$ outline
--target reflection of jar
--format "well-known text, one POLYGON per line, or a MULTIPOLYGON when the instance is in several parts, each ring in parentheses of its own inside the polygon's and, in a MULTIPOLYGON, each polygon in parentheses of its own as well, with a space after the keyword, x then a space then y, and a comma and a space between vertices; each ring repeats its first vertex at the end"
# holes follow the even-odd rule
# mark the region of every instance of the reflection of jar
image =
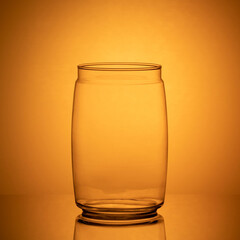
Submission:
POLYGON ((164 220, 162 216, 160 216, 160 219, 154 223, 148 224, 142 224, 126 226, 108 226, 92 225, 84 224, 78 219, 76 219, 75 226, 74 236, 74 240, 130 240, 134 239, 141 240, 166 240, 164 220))
POLYGON ((95 64, 84 64, 78 66, 79 75, 75 85, 75 89, 73 109, 72 136, 73 175, 76 205, 83 210, 84 221, 97 222, 103 224, 127 224, 154 220, 157 215, 156 211, 164 202, 167 166, 167 121, 164 85, 161 79, 161 66, 156 64, 132 63, 99 63, 95 64))

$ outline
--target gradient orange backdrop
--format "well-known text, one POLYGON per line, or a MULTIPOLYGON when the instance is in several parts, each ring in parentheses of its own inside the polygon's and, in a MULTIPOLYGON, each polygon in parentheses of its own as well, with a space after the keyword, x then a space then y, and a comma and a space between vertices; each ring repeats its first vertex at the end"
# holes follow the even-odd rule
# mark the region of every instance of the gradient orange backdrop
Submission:
POLYGON ((77 77, 77 64, 85 62, 114 61, 154 62, 162 65, 162 75, 166 87, 169 128, 169 160, 167 193, 192 193, 239 194, 240 174, 239 124, 240 76, 240 49, 239 45, 240 39, 239 25, 240 19, 240 5, 238 1, 222 1, 206 0, 200 1, 184 0, 178 1, 134 0, 46 1, 21 1, 11 0, 1 4, 1 46, 1 86, 0 91, 1 113, 1 131, 0 194, 17 194, 68 193, 73 192, 72 183, 70 137, 72 102, 74 83, 77 77))

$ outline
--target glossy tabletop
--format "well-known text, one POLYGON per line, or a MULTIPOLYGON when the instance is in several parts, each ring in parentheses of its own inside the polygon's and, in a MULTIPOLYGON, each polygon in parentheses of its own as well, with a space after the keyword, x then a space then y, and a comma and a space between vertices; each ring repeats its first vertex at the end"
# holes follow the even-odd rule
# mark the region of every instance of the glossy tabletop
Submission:
POLYGON ((160 220, 156 223, 139 225, 125 226, 101 226, 89 225, 81 223, 76 220, 81 211, 75 205, 73 195, 26 196, 2 195, 0 198, 0 204, 1 218, 0 233, 1 239, 23 239, 27 240, 30 239, 73 240, 103 240, 117 239, 132 240, 136 239, 141 240, 145 239, 150 240, 188 240, 192 239, 196 240, 233 239, 240 239, 240 229, 239 222, 240 210, 239 206, 240 202, 240 196, 214 195, 215 196, 191 195, 167 195, 165 205, 158 211, 161 216, 160 220))

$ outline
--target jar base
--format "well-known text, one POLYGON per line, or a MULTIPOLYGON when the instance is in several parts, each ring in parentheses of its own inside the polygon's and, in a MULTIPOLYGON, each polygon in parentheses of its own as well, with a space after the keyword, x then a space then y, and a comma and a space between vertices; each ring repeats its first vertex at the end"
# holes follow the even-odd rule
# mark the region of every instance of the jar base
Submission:
POLYGON ((83 210, 82 214, 78 216, 78 220, 84 223, 102 225, 127 225, 147 223, 151 223, 156 221, 159 219, 159 215, 157 213, 157 209, 163 205, 163 201, 159 203, 154 200, 138 200, 133 199, 129 200, 93 200, 82 203, 77 202, 77 206, 83 210))

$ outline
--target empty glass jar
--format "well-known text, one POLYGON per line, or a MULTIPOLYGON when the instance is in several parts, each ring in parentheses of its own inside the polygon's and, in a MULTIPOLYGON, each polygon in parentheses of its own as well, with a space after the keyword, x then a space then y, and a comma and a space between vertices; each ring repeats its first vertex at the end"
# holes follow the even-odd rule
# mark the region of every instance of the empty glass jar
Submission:
POLYGON ((72 155, 74 188, 76 204, 83 210, 81 217, 83 221, 101 224, 112 224, 120 225, 153 221, 157 219, 157 209, 163 205, 166 185, 167 161, 167 120, 164 84, 161 78, 161 66, 157 64, 137 63, 94 63, 92 64, 82 64, 78 66, 78 78, 75 85, 72 125, 72 155))

